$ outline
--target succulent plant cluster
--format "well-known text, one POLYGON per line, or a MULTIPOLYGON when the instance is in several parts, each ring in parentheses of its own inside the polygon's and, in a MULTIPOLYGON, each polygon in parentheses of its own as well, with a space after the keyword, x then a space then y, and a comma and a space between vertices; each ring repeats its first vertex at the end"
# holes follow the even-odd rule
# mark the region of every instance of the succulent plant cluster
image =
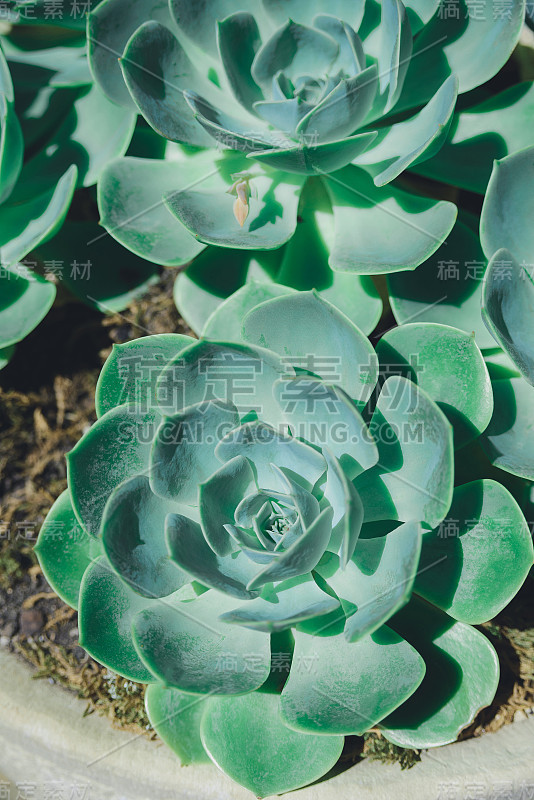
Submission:
POLYGON ((59 284, 101 311, 121 310, 156 278, 160 266, 180 266, 174 302, 199 339, 169 332, 116 345, 103 367, 96 390, 97 420, 67 457, 68 488, 54 504, 40 531, 37 553, 46 577, 61 598, 79 611, 80 643, 98 662, 144 685, 151 724, 185 764, 208 760, 260 797, 299 788, 324 776, 338 761, 346 738, 374 729, 400 747, 427 748, 453 741, 495 694, 499 677, 498 656, 478 625, 494 618, 518 592, 532 565, 534 554, 526 514, 533 509, 534 279, 532 215, 534 88, 506 65, 519 39, 526 0, 508 0, 504 14, 494 5, 434 0, 101 0, 74 14, 72 0, 62 0, 55 16, 46 0, 12 1, 0 31, 0 368, 49 311, 59 284), (81 254, 92 266, 82 281, 71 273, 81 254))
POLYGON ((449 743, 495 693, 499 675, 498 658, 487 638, 473 626, 494 617, 518 590, 533 562, 532 539, 519 505, 505 486, 493 479, 455 479, 454 448, 477 440, 492 418, 493 398, 486 364, 472 336, 448 326, 415 322, 385 333, 376 349, 347 317, 316 293, 279 288, 245 313, 240 340, 194 339, 176 334, 145 337, 115 348, 103 368, 97 388, 98 420, 68 456, 69 487, 51 510, 39 536, 38 555, 49 582, 66 601, 79 609, 80 642, 97 660, 126 677, 147 683, 147 709, 155 729, 186 763, 209 756, 219 768, 260 796, 291 790, 318 779, 338 761, 346 735, 359 735, 376 725, 392 743, 419 748, 449 743))

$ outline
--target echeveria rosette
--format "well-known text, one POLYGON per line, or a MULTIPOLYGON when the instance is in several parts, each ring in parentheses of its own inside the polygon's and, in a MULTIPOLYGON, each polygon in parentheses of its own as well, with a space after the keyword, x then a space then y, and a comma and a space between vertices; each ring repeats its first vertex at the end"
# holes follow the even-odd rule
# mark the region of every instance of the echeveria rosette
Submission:
MULTIPOLYGON (((11 353, 14 345, 38 325, 53 303, 56 292, 55 284, 41 277, 52 264, 58 269, 61 282, 86 302, 106 310, 121 310, 155 276, 156 268, 119 246, 110 236, 103 236, 97 221, 64 221, 76 189, 91 189, 107 162, 126 153, 136 124, 136 114, 118 106, 109 100, 92 80, 87 63, 85 35, 85 14, 73 15, 73 4, 66 1, 52 11, 44 2, 12 4, 11 29, 7 25, 0 36, 0 255, 0 351, 11 353), (41 269, 20 268, 19 262, 27 257, 41 269), (83 280, 76 272, 75 263, 86 265, 83 280)), ((86 208, 89 202, 79 194, 80 203, 86 208)))
POLYGON ((107 169, 98 191, 103 225, 121 242, 147 258, 169 264, 182 264, 201 256, 177 281, 177 306, 198 333, 217 304, 249 280, 275 281, 299 289, 329 290, 329 298, 351 317, 345 298, 352 294, 358 307, 380 313, 380 301, 369 288, 369 274, 392 273, 410 277, 446 240, 457 218, 454 203, 424 195, 404 179, 412 171, 437 163, 435 179, 458 186, 457 175, 470 175, 469 188, 484 192, 493 159, 528 143, 524 119, 533 117, 532 91, 527 84, 495 98, 495 108, 478 107, 468 92, 493 77, 510 55, 518 39, 524 15, 524 0, 512 0, 506 14, 475 14, 461 0, 456 20, 444 2, 403 2, 399 0, 326 2, 211 0, 199 9, 185 0, 161 0, 157 3, 104 0, 89 17, 91 68, 103 91, 116 102, 137 108, 159 135, 193 148, 179 164, 121 158, 107 169), (479 146, 480 130, 496 131, 500 149, 479 146), (308 271, 311 250, 290 245, 295 237, 304 242, 310 235, 319 245, 308 271), (205 245, 242 250, 240 254, 209 249, 205 245), (457 94, 463 95, 460 110, 456 111, 457 94), (265 260, 268 249, 279 255, 265 260), (440 171, 442 149, 447 156, 440 171))
POLYGON ((488 640, 473 626, 497 614, 521 586, 533 560, 531 536, 518 504, 497 480, 479 480, 454 485, 453 446, 484 432, 492 413, 491 386, 483 358, 471 336, 450 327, 425 324, 406 325, 383 336, 375 353, 368 340, 348 318, 314 292, 293 292, 282 286, 278 295, 249 304, 238 341, 171 335, 150 336, 116 347, 101 371, 96 398, 98 420, 68 456, 69 489, 55 503, 40 533, 37 550, 45 575, 63 599, 78 609, 81 643, 95 659, 128 678, 147 683, 146 704, 153 726, 184 763, 210 758, 224 772, 260 797, 294 789, 320 778, 338 761, 345 735, 360 734, 378 724, 384 736, 402 746, 427 747, 452 742, 481 706, 490 703, 498 682, 498 659, 488 640), (443 535, 443 527, 451 518, 457 526, 456 536, 443 535))

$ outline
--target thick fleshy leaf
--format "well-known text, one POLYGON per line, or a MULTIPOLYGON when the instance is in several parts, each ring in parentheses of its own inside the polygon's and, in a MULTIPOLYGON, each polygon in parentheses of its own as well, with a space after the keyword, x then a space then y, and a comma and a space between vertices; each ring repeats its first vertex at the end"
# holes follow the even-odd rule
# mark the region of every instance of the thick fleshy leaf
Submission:
POLYGON ((149 474, 149 462, 152 440, 160 420, 157 412, 136 413, 135 407, 123 405, 110 410, 97 421, 67 455, 67 473, 74 511, 77 517, 91 536, 98 536, 103 512, 107 499, 115 488, 127 478, 149 474))
POLYGON ((381 723, 380 729, 385 738, 403 747, 422 748, 438 746, 454 741, 461 729, 471 722, 478 710, 492 702, 499 680, 499 662, 496 652, 483 634, 470 626, 454 621, 444 613, 420 600, 414 599, 391 622, 392 627, 416 648, 426 665, 425 677, 419 689, 395 712, 381 723))
POLYGON ((274 76, 281 70, 286 76, 292 80, 302 75, 326 75, 339 52, 339 46, 332 37, 315 28, 305 26, 288 19, 262 46, 257 53, 252 66, 252 75, 257 84, 270 90, 274 76))
POLYGON ((347 138, 320 143, 314 143, 308 144, 306 137, 311 136, 315 137, 315 133, 303 132, 304 143, 290 147, 260 150, 248 154, 247 158, 252 159, 273 168, 303 175, 326 174, 340 169, 351 163, 359 154, 366 150, 376 137, 376 132, 363 133, 347 138))
POLYGON ((253 579, 258 570, 258 566, 249 560, 244 553, 238 552, 225 556, 219 556, 207 544, 200 525, 193 520, 179 514, 172 514, 167 517, 166 528, 166 542, 172 559, 181 569, 185 570, 197 581, 234 597, 248 600, 258 596, 259 592, 246 589, 248 582, 253 579))
POLYGON ((199 485, 198 503, 203 534, 207 542, 215 553, 222 556, 226 555, 234 549, 229 540, 229 535, 224 526, 234 523, 236 509, 243 498, 257 489, 253 471, 249 461, 243 456, 236 456, 212 473, 209 478, 199 485))
MULTIPOLYGON (((319 14, 323 15, 325 11, 324 0, 261 0, 270 16, 278 25, 282 25, 289 18, 303 24, 316 24, 315 17, 319 14)), ((331 0, 328 5, 328 14, 346 21, 357 31, 363 18, 365 4, 365 0, 331 0)))
POLYGON ((98 416, 101 416, 113 408, 124 403, 136 404, 140 411, 146 411, 157 405, 156 384, 163 369, 184 349, 195 342, 193 338, 182 334, 158 334, 143 337, 121 344, 114 344, 111 352, 103 366, 97 382, 95 403, 98 416))
MULTIPOLYGON (((284 249, 265 251, 236 250, 211 247, 205 249, 186 270, 180 272, 176 279, 174 289, 174 301, 182 317, 195 332, 200 335, 208 319, 221 303, 248 282, 272 282, 279 267, 280 259, 284 249)), ((235 339, 231 332, 238 321, 234 318, 226 320, 225 333, 219 338, 240 341, 241 324, 239 321, 239 338, 235 339)))
POLYGON ((132 137, 136 122, 136 114, 110 101, 96 84, 82 89, 62 123, 54 133, 43 157, 51 160, 57 172, 64 172, 72 163, 78 167, 78 186, 91 186, 95 184, 105 166, 112 160, 125 154, 132 137))
POLYGON ((270 468, 274 465, 284 470, 289 476, 307 489, 311 489, 326 469, 326 464, 322 455, 308 445, 291 436, 283 434, 261 422, 251 422, 228 432, 216 447, 216 455, 221 461, 226 462, 238 455, 243 455, 253 463, 257 483, 260 489, 272 490, 287 492, 287 483, 280 478, 279 472, 270 468))
POLYGON ((385 625, 378 630, 357 642, 347 642, 343 634, 315 636, 295 630, 295 649, 292 668, 281 697, 281 712, 283 721, 292 728, 310 733, 361 735, 397 707, 417 689, 425 672, 424 662, 413 647, 385 625), (306 661, 313 665, 309 671, 302 669, 306 661))
POLYGON ((445 516, 451 503, 453 487, 453 456, 452 427, 441 410, 418 386, 402 377, 393 375, 384 382, 370 426, 371 432, 378 444, 379 460, 376 466, 356 478, 355 484, 364 505, 366 522, 382 519, 406 521, 417 519, 435 527, 445 516))
POLYGON ((165 193, 165 202, 170 211, 178 218, 184 227, 200 241, 222 247, 242 248, 263 250, 276 249, 292 237, 295 229, 300 192, 304 181, 303 177, 267 171, 256 168, 247 179, 251 194, 248 200, 248 215, 241 226, 234 213, 235 198, 228 191, 228 185, 219 191, 206 189, 173 191, 165 193))
POLYGON ((82 528, 74 514, 68 490, 65 490, 57 499, 50 510, 42 526, 34 549, 38 556, 41 567, 48 582, 61 599, 73 608, 77 608, 81 581, 86 570, 93 560, 101 554, 101 545, 82 528))
POLYGON ((448 14, 443 2, 430 21, 416 39, 402 93, 395 107, 396 111, 420 105, 436 93, 446 76, 453 73, 459 78, 459 92, 466 92, 486 82, 496 74, 508 59, 518 41, 524 18, 524 0, 511 0, 506 13, 497 17, 484 8, 481 13, 473 13, 468 0, 459 0, 453 14, 448 14), (426 80, 420 80, 423 74, 426 80))
POLYGON ((354 77, 340 81, 334 89, 300 121, 297 127, 297 132, 303 136, 307 134, 315 136, 319 142, 338 140, 350 135, 359 128, 372 104, 377 87, 377 65, 372 65, 354 77))
POLYGON ((381 40, 378 61, 381 94, 383 95, 383 113, 387 113, 394 106, 401 92, 409 65, 413 47, 413 40, 408 16, 404 5, 401 0, 382 0, 381 7, 380 36, 381 40))
POLYGON ((190 581, 189 575, 181 571, 169 557, 165 539, 165 519, 168 513, 176 512, 180 507, 153 494, 147 476, 139 476, 127 480, 114 490, 106 503, 101 526, 103 548, 108 560, 119 575, 135 592, 149 598, 157 598, 172 594, 190 581))
MULTIPOLYGON (((55 234, 66 216, 75 189, 77 172, 74 164, 63 174, 52 188, 39 195, 23 200, 17 199, 17 188, 10 196, 7 202, 0 207, 0 258, 4 266, 12 265, 21 260, 35 247, 55 234)), ((19 183, 24 185, 32 174, 31 161, 27 168, 27 172, 23 169, 19 183)))
POLYGON ((447 520, 439 528, 424 535, 420 567, 415 586, 416 592, 454 618, 470 624, 479 624, 493 618, 507 605, 523 583, 534 560, 531 534, 521 510, 505 486, 490 480, 472 482, 456 488, 447 520), (437 560, 441 561, 439 569, 424 569, 437 560))
POLYGON ((345 315, 314 291, 273 299, 262 304, 246 315, 243 326, 243 335, 246 341, 265 347, 276 352, 289 364, 337 384, 355 401, 365 403, 372 392, 377 378, 377 360, 369 341, 345 315), (321 331, 321 338, 317 339, 317 331, 321 331))
POLYGON ((319 779, 335 765, 343 748, 343 736, 317 736, 307 735, 291 730, 283 724, 280 714, 280 695, 263 692, 257 692, 233 699, 215 698, 210 700, 201 724, 201 734, 203 745, 213 761, 226 774, 260 798, 292 790, 319 779))
POLYGON ((163 201, 163 195, 167 192, 184 190, 192 185, 205 182, 208 187, 216 169, 213 153, 207 152, 175 163, 157 159, 124 158, 111 163, 104 171, 98 184, 98 202, 101 218, 100 222, 111 236, 136 254, 151 261, 168 266, 177 266, 189 262, 204 249, 168 210, 163 201))
MULTIPOLYGON (((503 158, 530 145, 532 140, 528 132, 534 109, 534 86, 526 82, 511 87, 455 115, 446 141, 437 154, 430 160, 412 167, 416 173, 482 194, 486 191, 494 160, 503 158)), ((519 176, 525 175, 520 171, 519 176)))
POLYGON ((134 104, 126 86, 120 69, 119 60, 130 37, 148 18, 168 25, 171 23, 168 0, 104 0, 88 16, 87 36, 89 65, 93 76, 107 96, 116 103, 133 108, 134 104))
POLYGON ((179 758, 182 766, 194 763, 202 763, 210 761, 200 740, 200 723, 206 707, 208 696, 195 697, 173 688, 157 683, 148 685, 145 694, 145 704, 148 717, 152 726, 163 741, 179 758))
POLYGON ((19 121, 15 113, 13 88, 7 63, 0 47, 0 203, 5 201, 9 196, 19 176, 22 166, 24 145, 19 121))
POLYGON ((81 583, 79 606, 79 626, 80 632, 79 643, 97 661, 122 676, 135 681, 146 683, 155 681, 153 675, 140 660, 133 643, 131 629, 134 617, 151 603, 158 602, 144 598, 132 591, 116 574, 108 563, 105 557, 100 557, 86 570, 81 583))
POLYGON ((241 332, 243 320, 246 314, 261 303, 278 296, 295 293, 293 289, 279 284, 254 281, 250 281, 221 303, 209 317, 202 331, 202 338, 217 339, 238 342, 242 341, 241 332))
POLYGON ((401 374, 417 383, 440 407, 454 427, 454 439, 456 448, 478 435, 488 426, 493 410, 493 399, 489 375, 481 353, 472 336, 451 327, 429 323, 412 323, 392 329, 383 336, 376 349, 380 359, 381 367, 385 375, 401 374))
MULTIPOLYGON (((293 435, 320 449, 328 448, 341 463, 351 478, 375 465, 378 458, 378 451, 363 419, 350 398, 339 387, 329 385, 315 378, 299 377, 288 380, 280 380, 274 388, 276 398, 293 435)), ((333 375, 329 378, 335 382, 340 378, 333 375)))
MULTIPOLYGON (((175 21, 183 32, 204 51, 214 57, 218 57, 217 36, 217 22, 225 19, 230 15, 243 9, 243 4, 238 0, 205 0, 201 9, 193 5, 187 0, 170 0, 170 9, 175 21)), ((259 0, 248 0, 246 8, 252 14, 260 24, 263 20, 262 6, 259 0)))
POLYGON ((412 117, 385 129, 383 136, 379 131, 379 137, 364 154, 356 158, 354 163, 365 168, 372 174, 376 186, 383 186, 398 176, 406 169, 423 160, 429 158, 438 151, 449 128, 457 97, 457 79, 451 75, 424 108, 412 117))
POLYGON ((534 236, 527 211, 530 200, 529 192, 534 174, 534 147, 528 147, 520 152, 496 162, 489 183, 481 215, 480 232, 482 246, 487 257, 491 258, 500 248, 506 248, 520 264, 532 270, 532 254, 534 246, 534 236))
POLYGON ((149 19, 130 38, 120 62, 125 82, 138 109, 156 132, 168 139, 199 147, 209 147, 213 140, 196 121, 183 91, 204 83, 183 47, 167 27, 149 19))
POLYGON ((3 369, 9 362, 13 356, 15 351, 15 347, 14 344, 9 346, 0 348, 0 369, 3 369))
POLYGON ((153 491, 161 497, 185 504, 198 504, 199 485, 208 479, 216 469, 215 447, 228 431, 239 425, 239 415, 234 405, 208 401, 187 407, 177 414, 163 419, 155 435, 150 462, 150 484, 153 491))
POLYGON ((514 377, 493 381, 494 409, 493 418, 482 436, 481 441, 488 456, 494 465, 515 475, 534 480, 534 430, 532 424, 532 409, 534 401, 534 388, 522 378, 514 377))
POLYGON ((36 273, 31 273, 27 268, 22 270, 17 275, 18 267, 8 269, 4 267, 4 274, 0 276, 0 348, 5 348, 21 340, 33 330, 47 314, 53 303, 56 295, 56 287, 50 282, 45 280, 36 273))
POLYGON ((534 317, 534 287, 533 278, 526 269, 518 264, 509 251, 502 249, 497 251, 489 263, 485 276, 482 303, 482 315, 485 323, 496 341, 507 353, 529 383, 534 385, 534 342, 532 334, 532 325, 534 317))
POLYGON ((336 610, 339 606, 338 600, 320 589, 310 574, 303 575, 264 587, 261 596, 221 615, 223 621, 262 631, 271 632, 282 630, 305 620, 326 614, 336 610))
POLYGON ((334 512, 331 537, 327 549, 339 554, 341 567, 343 570, 353 555, 360 533, 364 516, 364 509, 358 493, 348 478, 340 464, 331 452, 326 449, 322 451, 328 466, 327 479, 324 491, 324 498, 328 501, 334 512))
POLYGON ((238 343, 229 344, 202 340, 183 351, 166 367, 158 382, 157 391, 161 412, 169 416, 189 406, 211 400, 218 400, 223 404, 234 404, 242 418, 254 411, 261 419, 276 425, 280 422, 281 412, 273 397, 273 385, 283 375, 291 376, 294 372, 289 364, 283 364, 281 360, 268 350, 238 343))
POLYGON ((186 603, 176 595, 154 603, 148 608, 137 615, 133 623, 134 641, 139 654, 154 676, 167 685, 188 692, 202 694, 239 694, 255 690, 268 678, 270 667, 270 638, 267 634, 229 625, 218 620, 218 615, 233 605, 235 600, 212 590, 186 603))
POLYGON ((344 74, 353 75, 365 69, 366 59, 361 40, 351 25, 342 19, 346 18, 341 14, 335 16, 331 6, 328 6, 328 13, 315 16, 313 20, 313 26, 323 31, 332 37, 339 44, 339 54, 331 69, 331 74, 335 75, 340 71, 344 74))
POLYGON ((249 12, 240 11, 217 23, 217 40, 219 53, 229 82, 236 98, 244 107, 251 110, 254 103, 263 99, 263 95, 260 89, 251 76, 251 69, 254 58, 261 44, 261 37, 256 20, 249 12))
POLYGON ((424 263, 412 272, 406 271, 388 275, 387 280, 390 303, 396 320, 400 325, 411 321, 440 323, 458 328, 470 334, 475 333, 475 341, 481 349, 495 347, 494 341, 483 322, 480 312, 482 285, 486 263, 478 236, 466 225, 458 220, 442 246, 424 263))
POLYGON ((433 200, 405 192, 393 186, 376 188, 372 179, 365 171, 353 165, 327 177, 326 184, 331 197, 335 222, 335 241, 330 260, 332 269, 341 271, 372 274, 412 270, 432 255, 451 231, 456 217, 456 207, 450 202, 433 200))
POLYGON ((247 585, 247 589, 254 590, 270 582, 281 581, 304 575, 312 570, 317 565, 327 546, 331 535, 332 527, 332 508, 325 508, 315 520, 287 550, 281 551, 279 556, 257 574, 247 585))
POLYGON ((318 571, 339 598, 347 618, 344 629, 345 639, 350 643, 374 632, 409 600, 418 566, 421 543, 421 530, 418 523, 408 521, 386 535, 374 538, 359 538, 353 558, 344 569, 339 569, 338 559, 334 556, 326 563, 319 566, 318 571))
POLYGON ((382 311, 382 302, 371 277, 353 274, 334 272, 328 264, 335 237, 334 218, 324 179, 320 178, 308 179, 302 193, 298 223, 295 233, 284 249, 282 262, 276 280, 301 291, 316 289, 322 297, 340 310, 367 335, 375 328, 382 311))

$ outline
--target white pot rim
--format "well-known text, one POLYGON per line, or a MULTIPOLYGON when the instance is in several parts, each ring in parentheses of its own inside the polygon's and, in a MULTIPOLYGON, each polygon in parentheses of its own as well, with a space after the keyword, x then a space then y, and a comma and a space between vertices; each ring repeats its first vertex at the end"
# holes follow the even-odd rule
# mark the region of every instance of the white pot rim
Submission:
MULTIPOLYGON (((84 701, 43 679, 34 681, 31 668, 11 653, 0 649, 0 783, 32 784, 35 798, 45 795, 51 785, 62 786, 65 797, 77 800, 242 800, 252 800, 253 794, 237 785, 211 765, 181 767, 178 759, 164 744, 151 742, 143 736, 113 729, 108 720, 95 714, 83 718, 84 701)), ((328 780, 285 795, 288 800, 414 800, 468 799, 487 800, 499 797, 527 800, 534 796, 534 715, 523 721, 506 726, 496 733, 424 752, 420 763, 410 770, 401 771, 399 766, 364 761, 328 780)))

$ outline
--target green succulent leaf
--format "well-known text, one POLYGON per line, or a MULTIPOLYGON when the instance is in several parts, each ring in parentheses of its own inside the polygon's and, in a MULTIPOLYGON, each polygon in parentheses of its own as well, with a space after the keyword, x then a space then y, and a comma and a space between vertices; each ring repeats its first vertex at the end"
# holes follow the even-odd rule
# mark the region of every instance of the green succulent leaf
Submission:
POLYGON ((156 21, 146 21, 130 38, 120 62, 126 84, 137 107, 156 132, 168 139, 200 147, 208 147, 212 142, 211 138, 196 121, 184 95, 184 89, 204 83, 183 47, 168 27, 156 21))
POLYGON ((175 162, 127 157, 113 162, 104 170, 98 186, 98 202, 101 218, 100 222, 111 236, 134 253, 150 261, 168 266, 178 266, 189 262, 204 249, 204 245, 196 241, 177 219, 168 210, 163 201, 163 194, 172 191, 177 192, 196 182, 208 181, 215 170, 215 164, 211 152, 175 162))
MULTIPOLYGON (((75 189, 77 172, 74 164, 60 177, 56 185, 42 194, 23 199, 17 198, 17 189, 12 192, 7 202, 0 207, 0 257, 4 266, 12 265, 23 259, 32 249, 55 234, 66 216, 75 189)), ((26 174, 23 168, 19 184, 28 186, 32 167, 30 162, 26 174)))
POLYGON ((261 596, 221 615, 221 620, 227 623, 231 623, 266 632, 275 632, 289 628, 304 620, 324 615, 336 610, 339 606, 339 601, 321 589, 310 574, 303 574, 280 582, 264 585, 261 596))
MULTIPOLYGON (((352 478, 375 465, 378 459, 378 449, 361 415, 348 395, 337 386, 331 386, 316 378, 300 376, 289 380, 281 379, 274 388, 276 398, 293 435, 316 447, 329 450, 340 462, 346 471, 352 478)), ((339 375, 331 375, 330 379, 335 382, 339 375)))
POLYGON ((493 464, 503 470, 534 481, 534 433, 531 422, 534 388, 521 377, 511 377, 493 381, 494 412, 490 423, 481 438, 482 445, 493 464))
POLYGON ((413 269, 431 256, 443 242, 450 232, 456 218, 456 207, 451 203, 408 194, 395 186, 376 187, 370 176, 362 169, 350 166, 328 177, 326 183, 332 202, 335 224, 335 240, 330 259, 332 269, 347 272, 373 274, 413 269))
POLYGON ((210 475, 210 477, 199 486, 198 503, 203 534, 214 553, 223 556, 227 555, 234 549, 225 526, 234 524, 236 509, 243 498, 257 490, 253 469, 249 461, 243 455, 239 455, 225 463, 210 475))
POLYGON ((270 667, 270 638, 267 634, 226 624, 218 620, 218 614, 234 604, 236 600, 211 590, 190 601, 183 601, 175 594, 161 600, 138 613, 133 624, 135 644, 140 655, 155 677, 166 685, 188 692, 205 695, 215 694, 240 694, 257 689, 268 678, 270 667), (254 654, 254 663, 250 663, 250 654, 254 654))
POLYGON ((296 293, 289 287, 273 283, 250 281, 217 306, 207 320, 202 331, 203 338, 223 340, 241 342, 241 336, 242 322, 247 313, 262 303, 275 297, 296 293))
POLYGON ((424 748, 442 745, 454 741, 461 729, 469 723, 480 708, 492 702, 499 679, 499 662, 496 652, 484 635, 472 627, 453 620, 442 612, 421 600, 413 599, 395 618, 391 623, 395 630, 415 647, 422 657, 426 666, 425 678, 416 692, 398 709, 380 724, 382 736, 401 747, 424 748))
POLYGON ((79 613, 80 645, 95 659, 115 672, 131 680, 146 683, 155 681, 153 675, 145 666, 137 654, 132 638, 131 629, 133 620, 140 611, 154 601, 142 597, 127 586, 115 573, 104 557, 100 557, 89 566, 84 574, 80 588, 79 613))
POLYGON ((530 384, 534 384, 534 349, 532 341, 532 321, 534 313, 534 286, 532 277, 524 267, 520 267, 509 251, 502 249, 497 251, 489 263, 485 277, 482 302, 482 315, 485 323, 496 341, 510 357, 523 376, 530 384))
POLYGON ((209 701, 205 696, 194 696, 182 692, 174 688, 155 683, 148 685, 145 694, 145 706, 151 724, 159 736, 178 756, 183 766, 195 763, 210 762, 200 739, 200 723, 209 701))
POLYGON ((251 110, 255 102, 263 100, 263 95, 261 90, 251 76, 251 68, 256 54, 261 44, 261 35, 256 21, 253 15, 244 11, 239 11, 222 20, 217 22, 217 41, 219 53, 229 82, 236 99, 246 108, 251 110))
POLYGON ((348 734, 361 735, 409 698, 420 684, 425 673, 424 661, 413 647, 385 625, 374 633, 355 642, 347 642, 343 633, 330 635, 328 629, 315 636, 295 630, 295 651, 293 657, 293 668, 281 694, 281 713, 283 721, 294 730, 310 733, 331 735, 348 734), (309 662, 314 666, 309 672, 302 666, 309 662))
POLYGON ((299 144, 294 146, 250 152, 247 157, 267 166, 292 173, 305 175, 324 174, 336 171, 349 164, 361 153, 367 149, 376 137, 376 132, 368 132, 355 135, 347 138, 316 144, 299 144))
POLYGON ((212 473, 214 461, 213 453, 215 447, 228 430, 235 428, 239 421, 239 415, 234 405, 207 401, 187 407, 176 415, 164 417, 155 435, 150 462, 150 484, 153 492, 163 498, 190 505, 198 502, 199 485, 209 478, 212 473))
POLYGON ((396 123, 380 132, 377 140, 360 156, 355 159, 354 163, 367 169, 373 177, 376 186, 384 186, 402 173, 405 169, 429 158, 440 149, 443 140, 447 134, 454 110, 457 96, 457 78, 451 75, 442 85, 439 90, 423 109, 413 116, 404 121, 396 123))
POLYGON ((397 372, 414 381, 433 399, 445 414, 454 428, 454 439, 456 448, 481 434, 490 422, 493 410, 493 399, 491 385, 486 365, 472 335, 447 326, 429 323, 413 323, 400 326, 389 331, 382 337, 376 349, 383 370, 386 375, 397 372))
POLYGON ((196 341, 191 337, 180 334, 158 334, 143 337, 121 344, 114 344, 111 352, 101 370, 97 384, 95 402, 97 414, 100 417, 115 407, 125 404, 135 404, 140 409, 146 410, 157 406, 156 384, 164 368, 183 350, 196 341))
POLYGON ((3 273, 0 277, 0 347, 4 349, 21 340, 37 326, 48 312, 54 301, 56 294, 56 287, 50 282, 45 280, 38 275, 27 270, 17 272, 17 268, 8 269, 4 266, 3 273))
POLYGON ((381 44, 378 56, 381 98, 383 107, 383 113, 386 113, 394 107, 401 93, 413 50, 413 39, 406 9, 401 0, 382 0, 380 25, 381 33, 381 44))
POLYGON ((142 413, 133 406, 125 404, 112 409, 103 415, 67 455, 67 473, 74 511, 81 524, 93 536, 98 536, 106 501, 117 486, 129 478, 149 474, 150 468, 149 460, 152 440, 160 420, 159 413, 151 411, 142 413))
POLYGON ((229 192, 230 185, 221 186, 220 190, 211 191, 203 185, 197 190, 174 190, 164 194, 166 206, 189 232, 204 243, 224 247, 266 250, 278 248, 290 239, 295 230, 300 192, 304 181, 303 177, 264 170, 256 170, 249 180, 249 186, 253 185, 253 192, 248 202, 248 214, 241 227, 234 213, 235 200, 229 192))
POLYGON ((409 600, 418 567, 421 548, 421 529, 418 523, 407 522, 385 535, 374 538, 359 538, 353 557, 342 570, 335 556, 320 565, 317 570, 340 600, 346 616, 344 635, 347 642, 354 642, 376 631, 382 625, 409 600))
POLYGON ((258 596, 259 592, 248 589, 248 584, 255 576, 258 570, 256 565, 241 551, 222 556, 215 553, 205 540, 201 526, 195 521, 181 514, 170 514, 166 521, 166 542, 172 560, 201 584, 214 588, 234 598, 249 600, 258 596))
POLYGON ((106 503, 101 526, 102 543, 109 562, 123 580, 137 593, 149 598, 159 598, 172 594, 190 581, 189 575, 179 570, 169 557, 165 539, 165 520, 168 513, 176 512, 179 505, 165 501, 152 493, 147 476, 138 476, 125 481, 114 490, 106 503))
POLYGON ((72 607, 77 609, 81 581, 86 570, 92 562, 102 554, 101 544, 88 534, 80 525, 73 511, 69 491, 65 490, 57 499, 48 513, 39 533, 38 539, 34 549, 38 554, 40 564, 47 581, 62 600, 72 607))
POLYGON ((396 106, 396 111, 417 106, 424 102, 438 90, 445 76, 452 74, 458 76, 460 93, 464 93, 485 83, 496 74, 508 59, 518 41, 524 20, 524 0, 513 0, 506 14, 496 20, 492 13, 475 14, 471 13, 468 0, 460 0, 454 14, 448 14, 442 2, 432 19, 416 38, 402 93, 396 106), (420 80, 423 74, 426 80, 420 80))
POLYGON ((320 297, 315 291, 280 297, 265 302, 248 313, 243 322, 243 336, 246 341, 273 350, 291 365, 327 380, 333 380, 357 402, 365 403, 372 392, 377 378, 377 364, 373 349, 356 325, 330 303, 320 297), (321 340, 317 341, 316 330, 321 330, 321 340))
POLYGON ((355 484, 364 505, 366 522, 382 519, 406 521, 418 519, 434 527, 444 518, 450 506, 453 488, 453 460, 452 427, 443 413, 427 394, 414 384, 402 377, 394 375, 385 380, 370 426, 378 444, 379 458, 377 465, 357 478, 355 484))
POLYGON ((437 154, 429 160, 411 167, 416 173, 482 194, 486 191, 494 159, 501 159, 532 144, 527 130, 534 110, 534 88, 529 81, 511 87, 465 110, 458 111, 454 116, 447 139, 437 154))
POLYGON ((13 86, 7 63, 0 46, 0 204, 8 198, 16 183, 22 167, 23 155, 23 140, 20 125, 14 107, 14 99, 13 86))
POLYGON ((483 249, 487 257, 491 258, 501 248, 507 249, 522 266, 531 267, 534 237, 527 212, 530 195, 529 192, 534 171, 534 147, 528 147, 523 150, 499 161, 494 164, 481 215, 480 234, 483 249))
POLYGON ((316 780, 335 765, 341 753, 344 740, 342 736, 326 736, 308 735, 289 729, 280 717, 280 697, 276 694, 255 692, 238 698, 211 698, 201 723, 201 735, 203 744, 210 757, 220 769, 260 798, 292 790, 316 780))
POLYGON ((419 322, 438 323, 455 327, 469 334, 474 333, 477 346, 483 349, 495 347, 495 342, 483 322, 480 312, 483 278, 487 263, 478 237, 466 224, 458 220, 442 246, 424 263, 412 272, 405 271, 387 275, 389 299, 396 321, 401 325, 415 319, 419 322))
POLYGON ((148 17, 167 25, 171 23, 168 0, 107 0, 103 0, 88 16, 87 34, 89 63, 92 75, 109 98, 117 104, 133 108, 134 104, 123 79, 118 59, 122 56, 124 48, 130 37, 148 17))
POLYGON ((506 488, 492 480, 471 482, 456 488, 448 518, 440 527, 424 535, 419 574, 416 579, 415 591, 459 621, 471 624, 478 624, 494 617, 507 605, 523 584, 534 558, 531 534, 520 508, 506 488), (427 565, 440 562, 439 569, 426 569, 427 565))
POLYGON ((283 434, 261 422, 255 421, 231 430, 221 439, 215 450, 218 459, 225 462, 241 454, 248 458, 254 465, 257 484, 262 489, 286 492, 288 486, 281 480, 279 474, 273 466, 281 469, 295 479, 308 490, 312 488, 324 472, 326 468, 325 460, 321 454, 308 445, 291 436, 283 434))

